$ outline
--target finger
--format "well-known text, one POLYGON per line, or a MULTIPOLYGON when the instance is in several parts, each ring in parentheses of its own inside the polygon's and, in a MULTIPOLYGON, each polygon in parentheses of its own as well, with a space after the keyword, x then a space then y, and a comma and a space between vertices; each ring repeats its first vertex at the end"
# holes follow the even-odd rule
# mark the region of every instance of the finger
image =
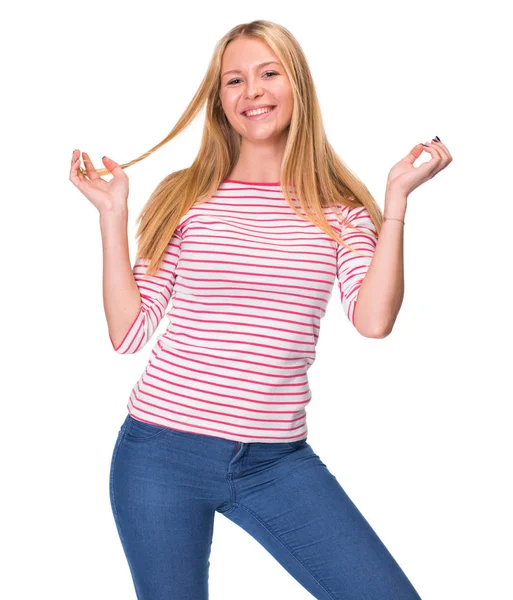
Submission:
POLYGON ((438 162, 442 159, 442 155, 440 147, 438 147, 432 142, 426 142, 426 146, 428 150, 432 150, 431 151, 430 153, 437 163, 438 162))
POLYGON ((447 159, 447 163, 451 162, 452 158, 452 157, 445 144, 438 139, 434 138, 433 142, 436 142, 437 146, 442 150, 444 151, 444 155, 447 159))
POLYGON ((430 146, 437 151, 440 157, 440 161, 437 167, 437 172, 442 170, 449 164, 451 160, 448 155, 448 153, 444 147, 440 146, 438 140, 435 139, 434 141, 430 142, 430 146))
POLYGON ((86 182, 87 180, 86 176, 85 171, 81 166, 81 160, 80 153, 75 164, 76 171, 77 175, 81 182, 86 182))
POLYGON ((72 154, 71 164, 71 168, 73 168, 74 167, 77 160, 78 159, 80 158, 80 151, 78 150, 74 150, 72 154), (77 153, 78 151, 78 155, 77 153))
POLYGON ((426 142, 425 149, 431 156, 431 160, 425 162, 416 168, 421 169, 421 172, 426 172, 430 177, 434 175, 436 171, 440 169, 442 159, 438 149, 428 142, 426 142))
MULTIPOLYGON (((79 158, 78 165, 78 175, 83 182, 86 182, 90 180, 88 179, 86 169, 82 168, 80 159, 79 158)), ((83 152, 82 155, 83 157, 83 152)))
POLYGON ((80 164, 80 151, 78 151, 78 154, 73 153, 73 160, 70 172, 70 179, 74 184, 78 186, 86 180, 85 176, 81 172, 79 168, 80 164))
POLYGON ((433 160, 424 163, 417 168, 417 175, 425 181, 431 179, 440 169, 435 165, 433 160))
POLYGON ((444 160, 444 162, 446 161, 447 157, 447 152, 444 146, 435 138, 431 139, 431 144, 439 151, 441 156, 444 160))
POLYGON ((92 180, 99 179, 100 177, 94 168, 94 167, 87 153, 85 152, 82 153, 87 175, 91 181, 92 180))
POLYGON ((78 187, 79 187, 82 182, 82 180, 79 174, 78 169, 78 164, 79 158, 75 157, 72 162, 69 178, 72 183, 78 187))

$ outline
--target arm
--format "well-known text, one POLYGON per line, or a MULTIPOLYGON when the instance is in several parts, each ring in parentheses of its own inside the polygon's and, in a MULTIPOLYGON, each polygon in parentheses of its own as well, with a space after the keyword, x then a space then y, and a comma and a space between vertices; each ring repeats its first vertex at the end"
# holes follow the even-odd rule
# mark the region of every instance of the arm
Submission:
POLYGON ((145 276, 146 267, 150 259, 137 259, 132 269, 130 264, 127 235, 127 214, 103 213, 100 218, 103 247, 103 295, 105 312, 108 324, 110 341, 114 350, 121 354, 132 354, 142 349, 150 339, 164 315, 170 300, 175 278, 175 270, 178 260, 182 233, 176 230, 166 250, 165 256, 158 273, 153 276, 145 276))
MULTIPOLYGON (((362 228, 361 234, 349 228, 344 229, 343 239, 360 250, 365 251, 366 257, 362 258, 343 248, 339 248, 340 259, 339 264, 339 275, 342 300, 350 319, 358 331, 366 337, 383 338, 390 334, 401 306, 404 294, 403 241, 403 223, 396 220, 387 220, 383 222, 377 243, 370 233, 376 233, 375 228, 366 209, 362 207, 353 210, 350 219, 352 224, 362 228)), ((398 196, 387 196, 385 204, 385 216, 397 219, 404 219, 406 200, 398 196)))
POLYGON ((400 309, 404 294, 403 231, 404 224, 395 219, 404 220, 408 197, 411 192, 434 176, 452 162, 452 157, 446 147, 437 136, 431 143, 415 145, 406 156, 396 163, 388 174, 385 198, 384 216, 391 218, 383 222, 373 259, 360 289, 358 305, 354 315, 354 324, 360 332, 371 332, 373 337, 384 337, 390 334, 400 309), (425 149, 431 156, 430 160, 415 168, 414 163, 425 149))

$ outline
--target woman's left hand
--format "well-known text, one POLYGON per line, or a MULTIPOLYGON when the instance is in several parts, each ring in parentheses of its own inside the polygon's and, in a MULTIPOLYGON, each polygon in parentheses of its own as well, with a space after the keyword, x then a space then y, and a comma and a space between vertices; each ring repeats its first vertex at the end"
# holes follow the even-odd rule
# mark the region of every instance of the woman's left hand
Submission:
POLYGON ((387 191, 401 194, 407 197, 412 191, 442 170, 453 160, 447 148, 442 142, 434 138, 431 143, 427 143, 427 147, 417 143, 408 155, 399 161, 391 170, 388 176, 387 183, 387 191), (421 154, 424 149, 431 155, 431 159, 415 168, 413 164, 421 154))

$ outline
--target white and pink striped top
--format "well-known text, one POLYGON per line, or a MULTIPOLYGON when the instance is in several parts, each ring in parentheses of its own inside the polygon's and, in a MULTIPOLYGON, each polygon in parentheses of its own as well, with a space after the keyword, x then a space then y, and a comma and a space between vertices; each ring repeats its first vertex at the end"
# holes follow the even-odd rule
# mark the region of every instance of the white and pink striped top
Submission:
MULTIPOLYGON (((312 398, 306 373, 314 361, 321 321, 337 277, 343 309, 352 323, 359 289, 370 264, 376 245, 376 229, 366 209, 343 207, 342 215, 360 230, 343 227, 342 236, 347 243, 364 252, 362 256, 345 249, 318 227, 295 214, 286 201, 278 183, 248 182, 225 179, 210 200, 192 207, 182 218, 169 244, 159 274, 149 277, 145 275, 146 260, 136 260, 133 271, 142 299, 141 309, 120 345, 113 348, 117 353, 130 354, 140 351, 149 341, 165 314, 169 320, 166 331, 158 336, 145 370, 131 391, 127 407, 133 418, 178 430, 244 442, 293 442, 307 437, 306 408, 312 398)), ((329 207, 323 210, 338 233, 342 226, 329 207)))

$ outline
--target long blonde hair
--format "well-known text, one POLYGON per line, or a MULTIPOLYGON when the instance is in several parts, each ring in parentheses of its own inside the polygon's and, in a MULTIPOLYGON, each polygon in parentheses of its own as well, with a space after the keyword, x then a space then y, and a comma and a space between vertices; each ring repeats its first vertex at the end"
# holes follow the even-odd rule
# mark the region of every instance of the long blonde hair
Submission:
MULTIPOLYGON (((208 200, 232 171, 238 161, 241 137, 230 124, 223 110, 220 97, 221 67, 224 50, 232 40, 244 36, 257 38, 265 42, 278 57, 290 81, 293 95, 293 111, 280 174, 281 193, 297 215, 315 224, 340 244, 352 250, 357 251, 344 242, 329 223, 322 208, 329 206, 339 220, 340 205, 352 207, 364 206, 368 211, 379 236, 383 217, 381 209, 367 188, 336 154, 326 137, 314 83, 306 58, 298 42, 284 26, 265 20, 256 20, 249 23, 235 26, 217 42, 207 71, 196 93, 175 126, 161 142, 137 158, 119 166, 124 169, 144 159, 182 132, 191 123, 206 104, 206 113, 200 149, 191 167, 168 174, 156 187, 137 218, 138 258, 150 259, 146 273, 153 276, 159 269, 169 242, 180 220, 192 206, 208 200), (291 197, 289 186, 293 186, 295 201, 291 197), (297 212, 296 201, 303 213, 297 212)), ((105 168, 96 172, 105 176, 110 172, 105 168)), ((349 222, 346 226, 354 228, 349 222)))

